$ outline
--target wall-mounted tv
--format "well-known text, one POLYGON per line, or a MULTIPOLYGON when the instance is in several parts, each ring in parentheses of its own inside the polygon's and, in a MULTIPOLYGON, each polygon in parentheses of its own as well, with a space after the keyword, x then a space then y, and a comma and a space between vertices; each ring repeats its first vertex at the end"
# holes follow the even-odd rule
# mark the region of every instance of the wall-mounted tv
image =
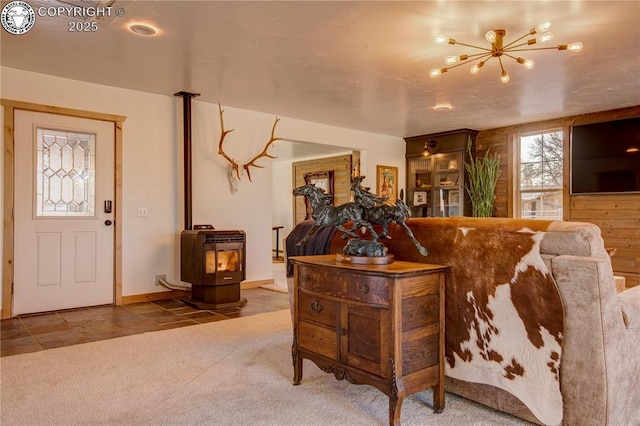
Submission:
POLYGON ((640 117, 605 122, 573 126, 571 140, 571 194, 640 192, 640 117))

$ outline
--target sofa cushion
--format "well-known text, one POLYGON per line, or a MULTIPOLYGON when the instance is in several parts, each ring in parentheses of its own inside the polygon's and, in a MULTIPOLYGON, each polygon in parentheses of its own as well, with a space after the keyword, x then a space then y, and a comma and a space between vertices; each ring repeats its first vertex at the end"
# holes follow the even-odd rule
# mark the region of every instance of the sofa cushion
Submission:
POLYGON ((635 286, 619 294, 619 298, 624 322, 627 329, 640 329, 640 286, 635 286))
POLYGON ((593 224, 580 222, 563 222, 559 221, 550 223, 541 244, 541 253, 553 255, 568 255, 592 257, 604 257, 608 258, 601 235, 600 228, 593 224))

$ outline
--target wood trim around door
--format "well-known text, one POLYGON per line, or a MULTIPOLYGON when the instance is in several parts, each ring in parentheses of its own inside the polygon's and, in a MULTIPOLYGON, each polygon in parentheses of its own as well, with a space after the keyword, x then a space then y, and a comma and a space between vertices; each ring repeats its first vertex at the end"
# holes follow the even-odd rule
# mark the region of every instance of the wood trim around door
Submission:
POLYGON ((122 304, 122 192, 123 185, 122 176, 122 141, 124 116, 79 110, 5 99, 0 99, 0 103, 4 108, 4 195, 3 248, 2 319, 12 318, 13 308, 13 299, 14 225, 14 181, 15 177, 14 156, 14 125, 15 111, 19 110, 64 115, 80 118, 91 119, 110 122, 114 123, 115 147, 115 168, 114 172, 115 182, 114 276, 114 302, 117 306, 122 304))

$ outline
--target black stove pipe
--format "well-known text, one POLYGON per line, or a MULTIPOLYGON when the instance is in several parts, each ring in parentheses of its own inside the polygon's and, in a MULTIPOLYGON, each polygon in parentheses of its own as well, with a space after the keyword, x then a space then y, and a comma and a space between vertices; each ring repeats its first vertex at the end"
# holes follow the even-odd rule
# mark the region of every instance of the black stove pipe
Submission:
POLYGON ((185 221, 185 230, 192 230, 193 226, 192 221, 192 151, 191 147, 192 143, 191 128, 191 98, 201 95, 200 94, 183 91, 179 91, 173 95, 183 97, 183 118, 184 140, 184 199, 185 221))

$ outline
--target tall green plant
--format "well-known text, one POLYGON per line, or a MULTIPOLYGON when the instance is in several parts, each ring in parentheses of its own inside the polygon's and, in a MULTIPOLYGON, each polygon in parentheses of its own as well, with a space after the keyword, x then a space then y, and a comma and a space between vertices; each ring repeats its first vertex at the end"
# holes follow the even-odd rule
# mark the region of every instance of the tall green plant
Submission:
POLYGON ((487 149, 485 155, 482 159, 474 158, 471 148, 471 140, 466 147, 469 154, 470 162, 465 164, 465 168, 469 176, 469 180, 466 189, 472 204, 472 216, 477 217, 491 217, 493 212, 493 206, 495 199, 495 189, 500 172, 500 158, 498 155, 490 156, 490 149, 487 149))

